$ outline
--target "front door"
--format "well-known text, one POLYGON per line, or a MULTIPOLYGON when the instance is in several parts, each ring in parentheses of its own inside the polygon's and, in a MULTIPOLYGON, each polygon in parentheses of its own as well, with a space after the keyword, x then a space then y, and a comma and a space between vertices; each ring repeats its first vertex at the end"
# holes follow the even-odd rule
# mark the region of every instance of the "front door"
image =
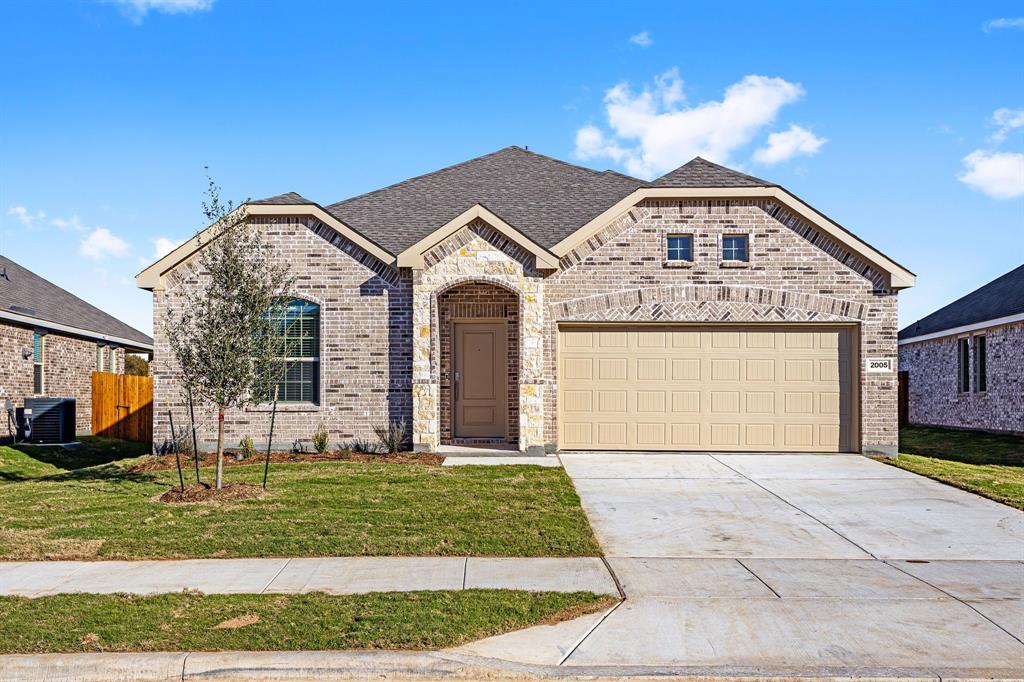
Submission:
POLYGON ((507 438, 508 369, 507 356, 507 331, 505 322, 456 323, 453 330, 454 338, 454 436, 465 438, 507 438))

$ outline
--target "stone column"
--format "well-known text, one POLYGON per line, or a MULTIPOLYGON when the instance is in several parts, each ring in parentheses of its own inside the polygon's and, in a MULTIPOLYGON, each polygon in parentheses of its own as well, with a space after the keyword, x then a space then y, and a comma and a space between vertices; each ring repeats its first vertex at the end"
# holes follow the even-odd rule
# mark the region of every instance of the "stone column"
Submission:
POLYGON ((520 426, 520 449, 531 454, 544 455, 544 319, 542 285, 541 279, 531 278, 524 278, 522 282, 522 308, 520 318, 521 331, 520 398, 519 412, 520 426))
POLYGON ((435 451, 439 444, 439 384, 435 380, 431 365, 432 333, 432 312, 431 307, 432 289, 422 283, 423 272, 418 270, 413 273, 413 303, 412 320, 413 328, 412 351, 412 433, 414 450, 420 452, 435 451))

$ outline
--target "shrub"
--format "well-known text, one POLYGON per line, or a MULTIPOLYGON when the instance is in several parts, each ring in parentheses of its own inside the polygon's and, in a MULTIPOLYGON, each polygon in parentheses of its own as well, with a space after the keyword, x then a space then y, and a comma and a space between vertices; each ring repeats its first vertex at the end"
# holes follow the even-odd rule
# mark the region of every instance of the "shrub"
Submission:
POLYGON ((386 426, 379 426, 374 428, 375 433, 384 451, 390 454, 398 453, 406 445, 407 427, 405 421, 392 421, 386 426))
POLYGON ((155 454, 160 455, 171 455, 177 452, 184 456, 193 456, 191 433, 187 433, 178 434, 177 441, 172 440, 168 438, 154 448, 155 454))
POLYGON ((255 457, 257 453, 253 440, 250 436, 247 435, 242 438, 239 444, 240 454, 246 459, 255 457))
POLYGON ((328 450, 329 446, 329 433, 323 423, 321 423, 315 428, 312 438, 312 443, 317 453, 322 454, 328 450))
POLYGON ((365 453, 372 454, 378 452, 378 445, 366 439, 359 439, 357 438, 342 444, 341 445, 341 449, 348 450, 354 453, 365 453))
POLYGON ((295 439, 292 444, 291 451, 294 454, 304 454, 307 452, 305 444, 299 439, 295 439))

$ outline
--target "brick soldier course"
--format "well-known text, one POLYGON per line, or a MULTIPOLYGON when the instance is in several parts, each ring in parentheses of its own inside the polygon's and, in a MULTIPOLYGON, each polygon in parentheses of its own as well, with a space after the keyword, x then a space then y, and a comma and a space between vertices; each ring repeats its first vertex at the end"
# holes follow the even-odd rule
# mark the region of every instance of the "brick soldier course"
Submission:
MULTIPOLYGON (((294 296, 320 305, 320 390, 315 402, 282 406, 275 427, 275 441, 308 440, 317 424, 325 423, 334 442, 373 438, 373 427, 395 419, 410 422, 415 448, 427 451, 452 440, 451 320, 500 317, 508 322, 509 442, 528 452, 558 449, 558 324, 570 322, 673 323, 840 323, 854 327, 859 357, 897 357, 897 292, 913 283, 914 276, 771 183, 697 159, 651 184, 616 173, 591 171, 513 147, 324 208, 294 193, 249 204, 250 214, 296 277, 294 296), (722 234, 748 234, 750 258, 746 264, 720 260, 722 234), (664 248, 668 234, 693 235, 693 262, 668 262, 664 248)), ((154 293, 156 438, 166 437, 166 411, 184 411, 162 318, 180 291, 197 283, 195 248, 185 245, 139 275, 139 284, 154 293)), ((897 444, 895 372, 869 374, 857 368, 859 451, 893 453, 897 444)), ((269 417, 264 405, 227 415, 228 443, 247 435, 264 438, 269 417)))

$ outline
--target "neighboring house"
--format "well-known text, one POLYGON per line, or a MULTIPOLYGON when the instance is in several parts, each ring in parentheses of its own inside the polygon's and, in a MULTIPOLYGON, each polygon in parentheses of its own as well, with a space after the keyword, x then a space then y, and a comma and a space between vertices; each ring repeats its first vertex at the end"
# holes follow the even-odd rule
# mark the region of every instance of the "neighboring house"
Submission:
POLYGON ((1019 433, 1024 434, 1024 264, 963 297, 899 331, 899 368, 906 373, 909 412, 908 421, 912 424, 1019 433))
MULTIPOLYGON (((894 453, 897 445, 897 292, 914 284, 914 275, 777 185, 698 159, 652 182, 586 169, 513 147, 324 207, 293 193, 247 203, 249 219, 260 226, 296 278, 291 316, 305 351, 292 362, 274 432, 281 442, 307 438, 322 421, 336 442, 373 436, 373 427, 395 419, 410 422, 415 449, 428 451, 448 442, 506 442, 528 452, 561 449, 668 450, 841 451, 894 453), (866 359, 886 359, 890 371, 868 373, 862 368, 866 359)), ((156 438, 168 436, 167 411, 184 416, 184 397, 173 371, 163 313, 204 275, 196 271, 197 237, 138 274, 137 283, 154 294, 156 438)), ((228 415, 229 439, 266 436, 269 407, 261 405, 228 415)))
MULTIPOLYGON (((11 399, 16 406, 22 406, 26 397, 72 397, 76 399, 76 433, 89 433, 91 429, 91 375, 93 371, 122 372, 125 352, 151 353, 153 346, 151 338, 5 257, 0 255, 0 400, 11 399)), ((6 434, 6 428, 0 428, 0 433, 6 434)))

